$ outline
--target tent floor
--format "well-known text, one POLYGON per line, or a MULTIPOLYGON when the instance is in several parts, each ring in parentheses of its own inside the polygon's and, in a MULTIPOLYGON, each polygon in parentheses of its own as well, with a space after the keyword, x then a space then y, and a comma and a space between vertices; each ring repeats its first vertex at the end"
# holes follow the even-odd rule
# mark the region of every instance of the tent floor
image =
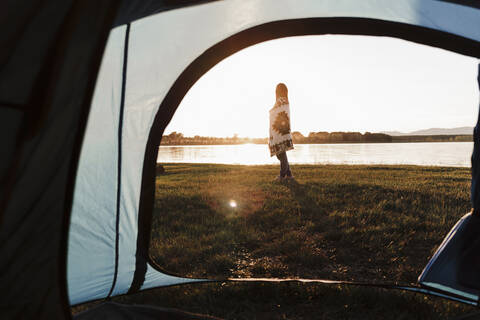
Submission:
POLYGON ((190 313, 175 309, 163 308, 146 305, 126 305, 113 302, 106 302, 99 305, 74 316, 73 319, 78 320, 103 319, 106 320, 112 319, 119 320, 135 319, 148 320, 161 319, 184 320, 205 320, 220 319, 205 315, 190 313))

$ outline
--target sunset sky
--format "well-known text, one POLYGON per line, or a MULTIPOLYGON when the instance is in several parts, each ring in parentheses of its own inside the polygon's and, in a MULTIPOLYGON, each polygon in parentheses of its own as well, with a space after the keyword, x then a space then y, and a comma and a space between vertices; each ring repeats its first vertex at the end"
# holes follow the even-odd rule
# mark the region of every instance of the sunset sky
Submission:
POLYGON ((283 82, 288 86, 291 111, 292 131, 299 131, 305 135, 313 131, 357 131, 361 132, 400 131, 404 132, 435 127, 447 128, 474 125, 478 112, 479 94, 476 78, 478 60, 443 50, 392 38, 329 35, 325 36, 309 36, 280 39, 262 43, 245 49, 222 61, 202 77, 185 96, 165 133, 181 132, 186 136, 213 136, 268 137, 268 111, 273 105, 275 97, 274 92, 277 82, 283 82))

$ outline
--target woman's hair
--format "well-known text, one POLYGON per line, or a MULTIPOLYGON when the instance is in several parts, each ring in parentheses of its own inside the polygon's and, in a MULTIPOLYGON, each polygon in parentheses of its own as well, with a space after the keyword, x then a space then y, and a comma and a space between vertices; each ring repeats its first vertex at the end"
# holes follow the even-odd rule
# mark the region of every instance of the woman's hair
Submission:
POLYGON ((276 87, 276 97, 277 99, 281 97, 283 97, 287 99, 288 102, 288 90, 285 84, 283 83, 278 83, 276 87))

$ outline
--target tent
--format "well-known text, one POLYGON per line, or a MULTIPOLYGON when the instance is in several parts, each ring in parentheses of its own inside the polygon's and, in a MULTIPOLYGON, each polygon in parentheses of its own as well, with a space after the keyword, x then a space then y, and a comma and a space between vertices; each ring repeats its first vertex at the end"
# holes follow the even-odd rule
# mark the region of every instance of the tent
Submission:
MULTIPOLYGON (((2 149, 0 165, 0 287, 3 293, 0 308, 0 318, 68 319, 70 305, 156 287, 204 280, 178 277, 162 273, 149 259, 148 246, 153 205, 156 153, 163 132, 188 89, 207 71, 224 58, 244 48, 266 40, 299 35, 345 34, 395 37, 480 58, 480 4, 473 0, 321 0, 229 0, 217 1, 169 0, 91 1, 85 0, 45 1, 5 0, 0 6, 0 22, 2 26, 0 61, 0 121, 2 149)), ((448 284, 435 285, 439 277, 430 276, 435 268, 427 268, 421 281, 437 290, 475 300, 479 298, 478 265, 469 274, 476 279, 462 277, 462 286, 457 288, 458 277, 454 267, 434 274, 453 274, 448 284), (455 287, 455 293, 444 289, 455 287)), ((474 210, 479 210, 478 169, 478 135, 476 135, 472 176, 472 202, 474 210)), ((459 261, 477 258, 471 254, 459 256, 459 261)))

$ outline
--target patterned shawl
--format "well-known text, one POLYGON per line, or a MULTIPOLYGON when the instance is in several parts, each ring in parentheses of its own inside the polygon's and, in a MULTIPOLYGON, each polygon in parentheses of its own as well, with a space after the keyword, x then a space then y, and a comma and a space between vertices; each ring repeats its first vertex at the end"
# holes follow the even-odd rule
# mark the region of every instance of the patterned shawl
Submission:
POLYGON ((273 108, 269 112, 270 120, 270 124, 269 147, 271 156, 273 156, 289 150, 293 149, 293 144, 292 137, 290 131, 290 110, 288 101, 284 98, 280 97, 282 98, 278 98, 273 108))

